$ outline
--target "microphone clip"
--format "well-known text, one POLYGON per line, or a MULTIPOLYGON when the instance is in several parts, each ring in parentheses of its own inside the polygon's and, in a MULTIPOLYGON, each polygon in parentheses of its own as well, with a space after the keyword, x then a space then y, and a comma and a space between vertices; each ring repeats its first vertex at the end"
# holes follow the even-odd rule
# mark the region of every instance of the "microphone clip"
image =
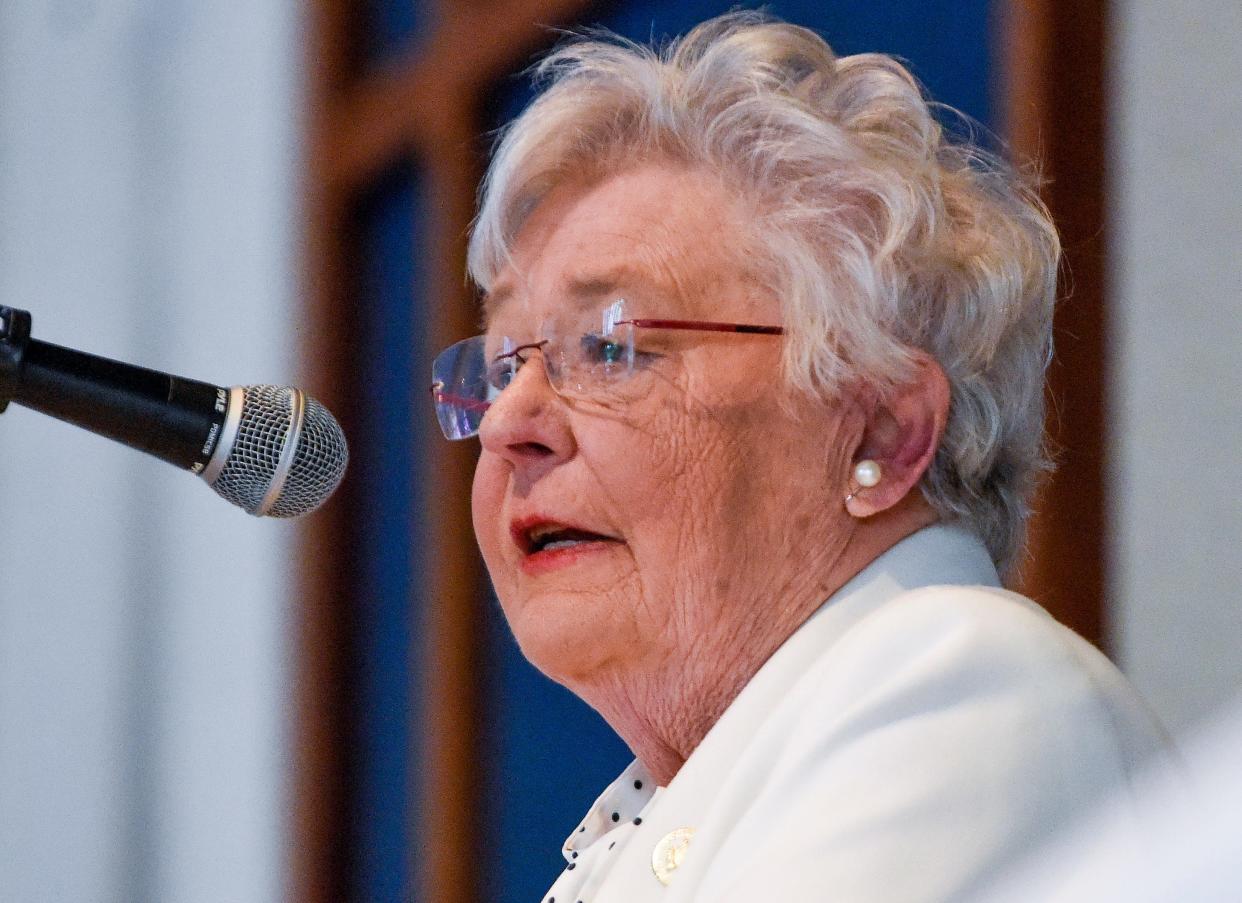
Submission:
POLYGON ((8 307, 0 306, 0 413, 4 412, 16 393, 20 380, 23 358, 30 338, 32 318, 28 311, 8 307))

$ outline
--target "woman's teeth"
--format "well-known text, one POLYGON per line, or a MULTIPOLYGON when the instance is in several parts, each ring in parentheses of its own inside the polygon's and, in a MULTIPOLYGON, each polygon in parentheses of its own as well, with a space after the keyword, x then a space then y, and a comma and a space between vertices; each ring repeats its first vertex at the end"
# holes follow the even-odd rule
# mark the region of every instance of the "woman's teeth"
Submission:
POLYGON ((589 540, 570 539, 554 540, 540 547, 540 551, 548 551, 567 548, 589 541, 589 540))
POLYGON ((615 542, 614 538, 574 528, 557 528, 546 530, 539 530, 530 537, 528 548, 528 554, 534 554, 543 551, 552 551, 569 548, 582 544, 605 542, 615 542))

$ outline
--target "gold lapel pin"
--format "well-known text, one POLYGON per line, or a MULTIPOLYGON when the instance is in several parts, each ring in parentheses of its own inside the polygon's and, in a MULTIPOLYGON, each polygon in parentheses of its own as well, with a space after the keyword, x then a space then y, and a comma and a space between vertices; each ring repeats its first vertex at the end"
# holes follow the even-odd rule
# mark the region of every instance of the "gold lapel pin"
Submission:
POLYGON ((674 871, 682 864, 690 842, 695 832, 695 828, 683 827, 672 830, 660 839, 653 850, 651 863, 654 875, 660 883, 667 886, 670 882, 674 871))

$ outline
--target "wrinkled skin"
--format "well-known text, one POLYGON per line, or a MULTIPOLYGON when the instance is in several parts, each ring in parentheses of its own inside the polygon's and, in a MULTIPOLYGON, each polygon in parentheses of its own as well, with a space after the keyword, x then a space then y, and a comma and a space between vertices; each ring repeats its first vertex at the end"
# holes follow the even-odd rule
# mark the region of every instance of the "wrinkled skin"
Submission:
MULTIPOLYGON (((624 405, 601 407, 564 399, 551 388, 536 355, 487 412, 479 435, 483 446, 472 489, 475 532, 506 617, 525 655, 542 671, 586 700, 619 732, 660 783, 667 783, 741 688, 780 644, 834 591, 885 547, 933 518, 902 492, 894 502, 899 519, 872 540, 844 504, 852 468, 877 420, 876 410, 849 399, 830 405, 782 388, 779 338, 752 335, 682 333, 661 338, 667 350, 642 397, 624 405), (509 525, 530 515, 570 523, 620 540, 596 545, 570 563, 545 573, 526 573, 509 525)), ((488 332, 532 341, 544 320, 572 303, 593 307, 624 296, 628 315, 780 325, 780 302, 747 271, 747 208, 705 173, 650 164, 589 184, 563 185, 546 198, 523 226, 509 265, 491 288, 488 332)))

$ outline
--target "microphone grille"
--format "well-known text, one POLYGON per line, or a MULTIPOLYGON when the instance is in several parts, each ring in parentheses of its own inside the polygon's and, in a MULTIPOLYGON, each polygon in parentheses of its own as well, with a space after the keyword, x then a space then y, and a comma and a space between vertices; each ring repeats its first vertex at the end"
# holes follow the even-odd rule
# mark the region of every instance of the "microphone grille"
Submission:
POLYGON ((296 517, 314 510, 328 498, 342 480, 348 461, 348 450, 343 432, 332 414, 314 399, 305 396, 303 417, 283 485, 275 500, 265 512, 260 510, 274 480, 280 477, 282 456, 294 430, 298 390, 287 387, 258 385, 246 387, 236 437, 222 470, 211 485, 218 494, 252 514, 265 514, 277 517, 296 517))
POLYGON ((315 399, 307 397, 303 424, 291 467, 283 489, 268 514, 277 517, 296 517, 309 512, 318 507, 334 492, 343 478, 348 462, 348 450, 343 432, 333 415, 315 399))

